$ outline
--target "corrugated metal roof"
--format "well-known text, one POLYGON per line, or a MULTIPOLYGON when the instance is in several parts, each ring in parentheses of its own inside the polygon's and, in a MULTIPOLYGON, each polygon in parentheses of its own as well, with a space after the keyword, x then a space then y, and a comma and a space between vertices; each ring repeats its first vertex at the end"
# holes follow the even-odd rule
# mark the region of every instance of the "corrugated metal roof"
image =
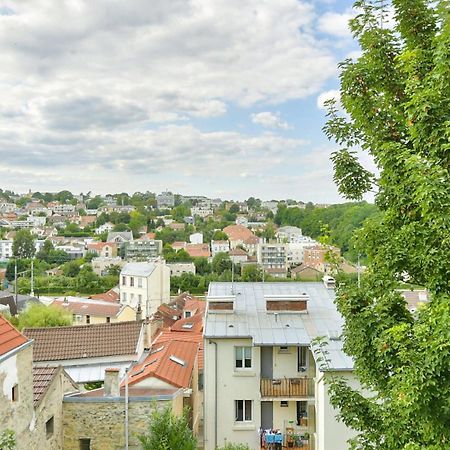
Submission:
MULTIPOLYGON (((343 320, 336 308, 334 303, 335 295, 334 290, 328 289, 320 282, 284 282, 262 283, 238 283, 214 282, 209 285, 208 296, 220 297, 235 294, 235 311, 231 313, 207 313, 204 336, 208 338, 235 338, 252 337, 254 346, 277 345, 310 345, 313 339, 320 336, 341 335, 343 320), (304 293, 309 296, 307 313, 286 313, 280 312, 276 314, 266 312, 265 295, 298 295, 304 293)), ((329 344, 327 349, 330 369, 335 370, 342 369, 347 370, 353 368, 353 360, 342 351, 342 341, 328 339, 329 344)))

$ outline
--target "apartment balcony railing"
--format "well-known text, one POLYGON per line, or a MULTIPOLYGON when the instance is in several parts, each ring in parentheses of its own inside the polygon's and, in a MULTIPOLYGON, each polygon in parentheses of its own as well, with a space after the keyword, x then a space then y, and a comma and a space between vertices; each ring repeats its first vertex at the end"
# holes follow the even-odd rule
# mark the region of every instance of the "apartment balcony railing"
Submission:
POLYGON ((262 397, 314 397, 314 380, 311 378, 303 377, 301 378, 286 378, 276 379, 262 378, 260 384, 260 392, 262 397))

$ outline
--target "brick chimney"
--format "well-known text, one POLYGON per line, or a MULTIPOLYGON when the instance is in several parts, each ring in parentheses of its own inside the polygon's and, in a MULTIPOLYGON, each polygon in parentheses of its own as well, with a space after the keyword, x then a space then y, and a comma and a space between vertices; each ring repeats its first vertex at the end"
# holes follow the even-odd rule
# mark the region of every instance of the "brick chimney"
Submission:
POLYGON ((105 368, 104 391, 104 396, 109 397, 120 397, 119 384, 119 368, 105 368))

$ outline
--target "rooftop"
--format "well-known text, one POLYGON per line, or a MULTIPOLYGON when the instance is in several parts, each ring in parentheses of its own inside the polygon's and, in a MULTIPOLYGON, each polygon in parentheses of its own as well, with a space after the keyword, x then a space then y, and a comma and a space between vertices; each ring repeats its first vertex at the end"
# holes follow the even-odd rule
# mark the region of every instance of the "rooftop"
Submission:
POLYGON ((0 356, 2 356, 9 352, 18 348, 24 344, 28 342, 28 339, 22 334, 1 315, 0 316, 0 356))
POLYGON ((119 313, 123 306, 118 303, 114 303, 106 301, 67 296, 56 299, 52 302, 52 305, 61 307, 69 311, 73 314, 107 317, 116 317, 119 313))
POLYGON ((152 274, 155 269, 155 264, 143 262, 135 262, 133 263, 128 263, 122 268, 121 275, 135 276, 139 276, 146 277, 152 274))
POLYGON ((111 356, 135 354, 142 334, 142 321, 133 321, 123 322, 44 328, 27 328, 23 330, 24 335, 34 340, 33 351, 33 361, 51 361, 111 356))
POLYGON ((328 289, 320 282, 304 282, 242 283, 214 282, 209 285, 208 297, 222 297, 235 295, 235 309, 233 313, 207 313, 204 335, 207 338, 252 338, 255 346, 291 345, 296 346, 302 345, 310 346, 313 339, 319 336, 333 337, 329 342, 328 349, 331 369, 337 370, 341 369, 348 370, 353 368, 353 360, 342 351, 342 340, 334 338, 341 335, 343 321, 334 304, 335 293, 333 289, 328 289), (266 309, 266 300, 264 296, 300 295, 305 293, 309 296, 307 313, 287 313, 267 314, 266 309))
POLYGON ((40 402, 48 388, 49 387, 58 371, 58 367, 33 367, 33 397, 35 406, 40 402))

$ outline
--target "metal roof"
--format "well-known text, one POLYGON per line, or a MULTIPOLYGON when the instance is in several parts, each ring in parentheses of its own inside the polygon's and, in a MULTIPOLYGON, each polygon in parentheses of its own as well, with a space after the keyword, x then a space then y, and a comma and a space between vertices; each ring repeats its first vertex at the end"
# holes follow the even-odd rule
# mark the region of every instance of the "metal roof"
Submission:
POLYGON ((342 351, 342 340, 335 338, 341 334, 343 320, 336 308, 334 303, 335 295, 334 290, 328 289, 320 282, 263 282, 246 283, 214 282, 209 285, 208 297, 218 297, 235 295, 235 309, 233 313, 207 313, 204 336, 208 338, 252 338, 254 346, 272 346, 301 345, 310 346, 313 339, 320 336, 324 336, 328 338, 327 356, 330 370, 348 370, 353 368, 353 360, 342 351), (307 312, 291 313, 280 312, 275 314, 266 312, 266 296, 298 295, 305 293, 309 296, 307 312))
POLYGON ((155 268, 155 264, 151 263, 141 262, 134 263, 128 263, 123 267, 121 271, 121 275, 138 276, 147 277, 152 274, 155 268))

